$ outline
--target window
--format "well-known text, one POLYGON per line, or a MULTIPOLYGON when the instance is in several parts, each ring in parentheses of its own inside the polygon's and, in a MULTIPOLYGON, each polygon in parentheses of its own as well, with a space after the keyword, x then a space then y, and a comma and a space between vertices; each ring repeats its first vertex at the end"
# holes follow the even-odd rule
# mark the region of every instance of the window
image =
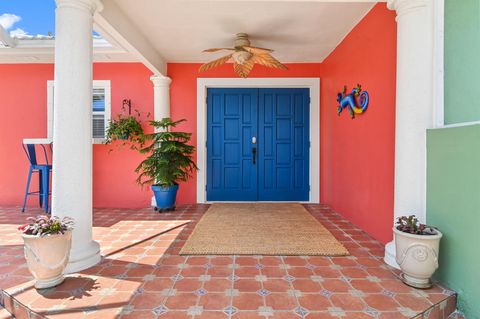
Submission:
MULTIPOLYGON (((94 80, 93 83, 92 110, 92 136, 95 142, 100 143, 105 137, 107 128, 111 117, 110 104, 111 99, 110 84, 110 80, 94 80)), ((53 125, 54 81, 47 81, 47 94, 48 116, 48 137, 53 137, 53 125)))

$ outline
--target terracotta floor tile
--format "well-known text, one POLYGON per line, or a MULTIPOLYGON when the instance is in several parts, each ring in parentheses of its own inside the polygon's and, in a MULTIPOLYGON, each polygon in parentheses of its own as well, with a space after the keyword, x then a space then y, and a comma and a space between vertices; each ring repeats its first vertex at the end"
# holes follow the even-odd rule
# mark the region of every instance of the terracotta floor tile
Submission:
POLYGON ((158 317, 150 310, 146 311, 145 310, 143 311, 134 311, 128 314, 125 314, 121 315, 121 318, 124 319, 154 319, 158 317))
POLYGON ((225 277, 229 276, 233 274, 234 269, 227 267, 220 266, 216 266, 207 270, 207 274, 212 276, 213 277, 225 277))
POLYGON ((265 266, 277 266, 283 263, 281 258, 277 256, 263 256, 260 260, 259 258, 260 263, 265 266))
POLYGON ((190 266, 202 266, 208 263, 209 263, 209 258, 201 256, 189 256, 187 262, 190 266))
POLYGON ((343 293, 341 294, 333 294, 330 298, 331 304, 332 302, 333 307, 337 307, 347 311, 357 311, 362 310, 366 308, 366 303, 359 297, 353 296, 347 293, 343 293))
POLYGON ((302 292, 311 293, 315 292, 319 292, 322 288, 320 284, 309 279, 297 279, 292 283, 294 288, 295 289, 299 290, 302 292))
POLYGON ((401 305, 404 307, 406 307, 416 311, 420 311, 428 308, 432 305, 429 301, 424 298, 415 296, 416 295, 410 294, 406 294, 400 293, 395 296, 395 300, 401 305))
MULTIPOLYGON (((260 315, 255 312, 251 311, 246 311, 244 312, 239 312, 232 316, 233 319, 265 319, 266 317, 260 315)), ((267 317, 269 318, 274 318, 272 317, 267 317)), ((298 319, 298 318, 299 317, 295 318, 298 319)))
POLYGON ((193 279, 185 278, 175 283, 174 289, 181 292, 193 292, 201 288, 203 283, 197 279, 193 279))
POLYGON ((287 271, 276 266, 274 267, 265 267, 261 269, 261 273, 266 276, 268 277, 277 278, 281 278, 286 275, 287 275, 287 271))
POLYGON ((292 267, 287 270, 288 274, 297 278, 303 278, 307 277, 308 278, 313 275, 314 275, 314 272, 310 269, 303 267, 292 267))
POLYGON ((234 259, 232 257, 218 256, 213 256, 210 261, 211 264, 216 265, 220 265, 225 266, 231 264, 233 264, 234 259))
POLYGON ((159 318, 164 319, 191 319, 194 317, 190 315, 185 311, 169 311, 169 312, 159 317, 159 318))
POLYGON ((400 306, 394 299, 384 295, 380 294, 370 294, 362 298, 368 305, 369 306, 377 310, 384 311, 396 311, 398 306, 400 306))
POLYGON ((311 256, 308 261, 309 264, 316 266, 330 266, 332 263, 330 259, 331 258, 320 256, 311 256))
POLYGON ((132 301, 131 304, 134 308, 134 310, 150 310, 157 307, 162 305, 165 299, 165 296, 161 293, 155 293, 149 292, 139 295, 135 296, 132 301))
POLYGON ((308 260, 300 257, 294 256, 288 256, 283 258, 285 264, 287 264, 291 266, 305 266, 308 262, 308 260))
POLYGON ((350 267, 357 266, 358 264, 355 260, 342 257, 331 257, 331 261, 333 264, 345 267, 350 267))
POLYGON ((127 270, 126 275, 129 277, 143 277, 146 275, 152 274, 153 273, 155 269, 151 266, 147 265, 139 265, 135 268, 134 268, 127 270))
POLYGON ((226 307, 230 305, 232 300, 232 297, 227 296, 223 293, 208 293, 200 297, 198 304, 200 306, 204 306, 202 307, 206 310, 222 310, 226 307))
POLYGON ((314 313, 310 313, 305 317, 308 319, 337 319, 342 317, 340 317, 331 315, 330 313, 326 312, 312 312, 314 313))
POLYGON ((301 318, 295 313, 290 311, 286 312, 275 312, 273 316, 266 318, 273 319, 297 319, 301 318))
POLYGON ((241 292, 255 292, 261 289, 262 287, 260 282, 253 279, 240 279, 234 282, 234 289, 238 289, 241 292))
POLYGON ((210 280, 205 282, 203 288, 209 292, 224 292, 225 290, 233 287, 233 283, 230 281, 231 280, 214 278, 210 280))
POLYGON ((265 295, 265 300, 266 306, 268 306, 274 309, 275 310, 291 310, 297 307, 298 303, 295 297, 287 295, 288 294, 278 293, 273 293, 266 296, 265 295))
POLYGON ((382 292, 384 288, 380 285, 378 283, 369 281, 364 279, 354 279, 350 281, 350 285, 355 289, 366 293, 380 293, 382 292))
POLYGON ((256 278, 254 277, 261 274, 260 269, 258 269, 254 267, 247 267, 243 266, 236 269, 235 270, 235 275, 239 277, 252 278, 256 278))
POLYGON ((263 297, 255 293, 241 293, 237 296, 234 296, 232 302, 233 306, 239 309, 246 310, 257 310, 259 307, 264 306, 264 301, 263 297))
POLYGON ((378 318, 381 319, 406 319, 411 317, 407 315, 404 315, 401 313, 397 311, 393 312, 384 312, 380 313, 378 318))
POLYGON ((267 279, 269 280, 263 282, 263 287, 268 290, 272 292, 284 292, 284 293, 291 289, 292 289, 292 285, 288 282, 284 280, 280 279, 267 279))
POLYGON ((409 293, 413 291, 415 289, 405 284, 401 281, 397 279, 385 279, 378 283, 385 289, 396 293, 409 293))
POLYGON ((364 279, 370 276, 367 272, 362 269, 354 267, 344 267, 341 269, 341 273, 345 276, 352 278, 360 279, 364 279))
POLYGON ((258 264, 260 260, 257 258, 249 256, 240 256, 235 259, 235 263, 241 266, 249 266, 253 267, 257 264, 258 264))
MULTIPOLYGON (((455 297, 449 297, 446 288, 436 285, 431 289, 418 292, 399 281, 399 271, 383 264, 383 246, 324 205, 308 205, 304 206, 352 253, 349 257, 297 256, 180 256, 179 253, 198 221, 207 209, 208 205, 178 206, 176 212, 159 214, 149 209, 94 209, 94 238, 100 243, 102 253, 107 256, 97 265, 78 274, 70 275, 60 287, 40 293, 32 288, 32 279, 25 264, 21 239, 16 228, 29 216, 34 216, 43 211, 31 208, 24 214, 19 213, 19 208, 0 208, 0 242, 9 244, 0 248, 0 289, 25 290, 15 294, 17 298, 37 310, 64 307, 62 311, 48 317, 57 319, 126 318, 169 318, 212 319, 229 317, 222 311, 234 302, 237 307, 230 319, 253 318, 273 319, 302 318, 292 309, 308 311, 304 318, 342 318, 372 318, 401 319, 407 316, 398 313, 399 307, 423 310, 432 303, 441 302, 448 313, 455 309, 455 297), (322 311, 330 303, 332 312, 322 311), (190 224, 172 229, 186 222, 190 224)), ((13 304, 10 299, 5 301, 9 305, 13 304)))
POLYGON ((168 278, 176 274, 179 274, 181 270, 176 266, 172 266, 162 265, 161 266, 153 271, 153 274, 158 277, 168 277, 168 278))
POLYGON ((144 286, 145 290, 155 292, 163 291, 163 290, 168 288, 172 288, 174 284, 170 278, 155 278, 151 280, 146 282, 145 282, 144 286))
POLYGON ((220 311, 204 311, 203 313, 199 315, 195 315, 195 319, 227 319, 228 317, 229 316, 220 311))
POLYGON ((302 296, 298 297, 299 304, 310 311, 327 311, 329 307, 332 307, 332 304, 328 298, 319 294, 303 294, 302 296))
POLYGON ((165 305, 168 309, 175 310, 185 310, 192 306, 195 306, 197 302, 198 298, 198 296, 192 293, 177 293, 176 295, 167 297, 166 302, 165 300, 165 305))
POLYGON ((180 273, 183 277, 197 277, 201 275, 206 274, 207 269, 204 267, 187 267, 189 268, 182 269, 180 273))
POLYGON ((344 292, 345 293, 352 289, 348 282, 338 279, 337 279, 328 278, 321 282, 322 287, 327 290, 336 293, 340 293, 344 292))
POLYGON ((325 278, 338 278, 341 276, 341 272, 337 270, 327 266, 322 266, 315 268, 313 271, 315 274, 325 278))

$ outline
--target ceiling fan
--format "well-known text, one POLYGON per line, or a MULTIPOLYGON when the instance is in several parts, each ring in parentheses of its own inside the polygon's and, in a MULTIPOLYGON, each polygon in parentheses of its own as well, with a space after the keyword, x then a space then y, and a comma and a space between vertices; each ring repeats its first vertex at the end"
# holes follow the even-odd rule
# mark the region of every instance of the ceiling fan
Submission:
POLYGON ((256 63, 268 67, 286 70, 288 68, 272 56, 271 54, 273 50, 265 48, 254 47, 250 45, 250 42, 246 33, 237 33, 233 48, 213 48, 202 51, 205 52, 215 52, 224 50, 228 51, 232 51, 232 53, 202 65, 199 70, 201 72, 217 67, 226 63, 227 61, 232 60, 234 64, 234 71, 241 77, 246 78, 253 68, 256 63))

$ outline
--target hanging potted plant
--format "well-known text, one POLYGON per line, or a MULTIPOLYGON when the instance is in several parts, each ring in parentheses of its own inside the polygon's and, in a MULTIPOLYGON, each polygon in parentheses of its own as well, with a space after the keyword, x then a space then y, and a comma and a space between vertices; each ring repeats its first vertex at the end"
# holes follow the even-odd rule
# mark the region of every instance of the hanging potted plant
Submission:
POLYGON ((397 219, 396 224, 393 229, 395 238, 396 252, 396 260, 402 271, 402 280, 408 285, 417 288, 430 288, 432 284, 430 278, 438 267, 439 246, 442 233, 436 228, 419 223, 414 214, 410 216, 402 216, 397 219))
MULTIPOLYGON (((118 114, 115 118, 110 120, 106 133, 106 137, 105 144, 113 143, 113 141, 120 140, 126 141, 127 140, 134 143, 139 142, 140 144, 143 140, 144 132, 140 120, 141 114, 137 109, 133 110, 133 114, 132 116, 131 104, 130 100, 124 99, 122 107, 122 113, 118 114), (128 114, 126 114, 126 107, 128 107, 128 114)), ((147 118, 149 115, 147 113, 147 118)))
POLYGON ((176 195, 179 187, 178 182, 183 181, 187 181, 198 168, 193 160, 193 155, 195 151, 194 147, 188 144, 191 137, 191 133, 181 132, 174 132, 170 129, 187 120, 172 121, 169 117, 159 121, 151 121, 150 124, 155 128, 155 133, 145 135, 146 141, 152 141, 149 145, 140 149, 141 154, 147 154, 147 158, 141 162, 135 170, 139 175, 136 181, 141 185, 150 185, 155 197, 156 203, 156 209, 162 210, 175 210, 176 195))
POLYGON ((36 280, 34 286, 38 289, 48 288, 56 286, 64 281, 63 272, 68 262, 70 253, 72 232, 73 228, 73 219, 66 217, 61 220, 55 216, 50 217, 41 215, 36 217, 31 217, 27 219, 31 222, 18 228, 22 233, 22 237, 24 241, 25 256, 29 270, 36 280))

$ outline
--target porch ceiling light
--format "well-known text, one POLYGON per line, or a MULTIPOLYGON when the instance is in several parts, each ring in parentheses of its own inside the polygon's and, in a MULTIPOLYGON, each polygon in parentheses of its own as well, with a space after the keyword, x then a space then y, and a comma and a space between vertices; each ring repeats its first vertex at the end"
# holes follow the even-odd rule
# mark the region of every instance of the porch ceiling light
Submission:
POLYGON ((249 75, 255 64, 263 65, 268 67, 286 70, 287 67, 272 56, 271 54, 273 50, 265 48, 254 47, 250 45, 250 42, 246 33, 238 33, 234 43, 234 48, 213 48, 202 51, 205 52, 215 52, 225 50, 233 52, 227 55, 202 65, 199 70, 201 72, 220 66, 233 59, 234 68, 235 72, 241 77, 245 78, 249 75))

